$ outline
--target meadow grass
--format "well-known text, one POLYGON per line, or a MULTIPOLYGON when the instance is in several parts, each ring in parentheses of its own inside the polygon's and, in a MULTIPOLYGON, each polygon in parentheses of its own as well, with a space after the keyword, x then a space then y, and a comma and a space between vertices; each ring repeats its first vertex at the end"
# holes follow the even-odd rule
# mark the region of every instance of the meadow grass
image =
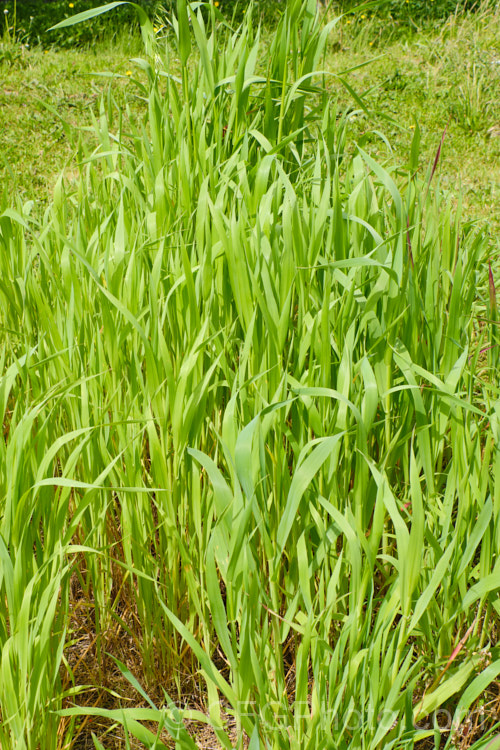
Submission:
POLYGON ((158 33, 143 19, 147 53, 135 59, 129 85, 135 99, 112 87, 90 114, 93 138, 79 138, 73 175, 57 180, 50 202, 38 208, 25 196, 4 194, 0 217, 2 459, 0 537, 0 744, 2 748, 123 747, 171 747, 332 748, 495 747, 498 739, 500 489, 497 272, 486 228, 462 219, 455 200, 437 189, 437 161, 422 160, 417 125, 406 164, 376 160, 370 142, 349 145, 349 118, 362 105, 337 68, 335 78, 322 73, 325 47, 339 20, 320 25, 315 2, 290 1, 272 39, 266 38, 248 10, 240 29, 229 29, 215 7, 188 6, 181 0, 170 32, 158 33), (353 96, 348 110, 332 79, 353 96), (441 732, 438 717, 450 720, 441 732))
MULTIPOLYGON (((324 62, 328 70, 340 71, 369 62, 348 75, 350 83, 363 97, 369 115, 361 110, 349 118, 349 149, 361 138, 381 160, 387 158, 400 165, 407 162, 416 117, 420 127, 422 164, 432 162, 444 128, 448 130, 441 154, 438 175, 443 188, 461 196, 467 218, 486 219, 498 235, 500 210, 499 177, 500 147, 500 70, 497 39, 500 35, 500 12, 486 9, 480 13, 451 16, 450 21, 416 31, 371 11, 344 16, 329 36, 324 62), (387 138, 390 148, 377 136, 377 131, 387 138)), ((0 180, 3 187, 13 187, 26 198, 46 204, 61 170, 68 165, 67 174, 72 170, 75 133, 91 126, 90 112, 109 85, 108 73, 114 73, 113 94, 123 109, 127 71, 140 78, 141 72, 129 60, 141 55, 140 40, 125 29, 110 42, 100 40, 87 50, 29 48, 0 41, 0 68, 3 84, 0 90, 0 130, 2 137, 0 180)), ((326 84, 334 90, 342 108, 356 107, 348 93, 330 79, 326 84)), ((273 34, 265 25, 262 30, 262 45, 267 46, 273 34)), ((134 95, 128 97, 128 106, 137 109, 139 103, 134 95)))

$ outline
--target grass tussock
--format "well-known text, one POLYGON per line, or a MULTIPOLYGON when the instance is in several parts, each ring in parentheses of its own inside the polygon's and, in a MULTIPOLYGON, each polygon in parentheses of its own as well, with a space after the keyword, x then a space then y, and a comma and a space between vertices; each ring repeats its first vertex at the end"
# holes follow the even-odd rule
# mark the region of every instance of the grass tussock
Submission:
MULTIPOLYGON (((132 747, 322 748, 494 747, 498 737, 500 490, 497 271, 485 230, 462 219, 454 201, 435 188, 441 146, 426 169, 420 154, 420 128, 415 126, 407 169, 375 159, 368 144, 348 145, 349 116, 320 68, 329 34, 339 22, 319 25, 315 2, 290 1, 269 45, 248 11, 240 28, 229 29, 215 7, 197 8, 179 1, 170 32, 161 35, 142 17, 146 55, 135 60, 135 106, 109 93, 91 116, 96 148, 81 138, 72 182, 59 178, 49 205, 39 213, 30 201, 4 197, 0 218, 1 378, 0 663, 1 748, 132 747)), ((340 71, 335 79, 363 107, 340 71)))

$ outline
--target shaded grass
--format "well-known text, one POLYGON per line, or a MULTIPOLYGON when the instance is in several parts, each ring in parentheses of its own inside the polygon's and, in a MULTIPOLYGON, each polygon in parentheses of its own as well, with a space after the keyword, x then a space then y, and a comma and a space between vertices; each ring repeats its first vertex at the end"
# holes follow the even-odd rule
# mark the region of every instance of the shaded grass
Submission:
MULTIPOLYGON (((96 42, 114 45, 121 42, 125 36, 131 37, 137 34, 138 30, 137 16, 132 9, 123 8, 98 19, 91 24, 80 24, 63 33, 50 30, 52 26, 74 14, 100 5, 96 0, 76 0, 71 3, 66 0, 49 0, 41 2, 33 0, 0 0, 1 26, 0 32, 9 37, 29 46, 39 45, 46 49, 55 46, 60 48, 92 47, 96 42)), ((139 0, 139 3, 152 18, 155 13, 156 0, 139 0)))

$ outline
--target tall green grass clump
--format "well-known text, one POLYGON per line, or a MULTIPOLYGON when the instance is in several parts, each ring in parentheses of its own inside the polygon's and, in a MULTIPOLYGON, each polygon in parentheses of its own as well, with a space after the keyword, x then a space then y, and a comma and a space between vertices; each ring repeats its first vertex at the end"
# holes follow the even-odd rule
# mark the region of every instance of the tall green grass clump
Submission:
MULTIPOLYGON (((110 735, 95 736, 95 747, 115 747, 120 726, 125 746, 196 748, 198 727, 207 725, 221 746, 243 748, 408 748, 425 739, 439 748, 438 712, 449 717, 446 747, 464 737, 472 711, 488 699, 500 672, 499 621, 500 463, 496 294, 482 232, 460 221, 451 202, 431 187, 437 161, 424 175, 419 164, 417 127, 406 171, 376 162, 363 148, 346 148, 348 115, 337 111, 321 67, 323 48, 337 21, 320 26, 314 1, 290 0, 268 48, 249 8, 239 29, 229 28, 215 6, 180 2, 165 39, 140 15, 147 56, 134 61, 142 117, 117 107, 111 88, 94 117, 95 150, 78 145, 78 179, 73 189, 61 177, 43 217, 14 199, 0 213, 2 407, 0 556, 0 743, 3 748, 54 748, 74 745, 83 716, 107 721, 110 735), (126 680, 135 700, 119 700, 126 680)), ((475 749, 487 746, 498 726, 486 713, 475 749)))

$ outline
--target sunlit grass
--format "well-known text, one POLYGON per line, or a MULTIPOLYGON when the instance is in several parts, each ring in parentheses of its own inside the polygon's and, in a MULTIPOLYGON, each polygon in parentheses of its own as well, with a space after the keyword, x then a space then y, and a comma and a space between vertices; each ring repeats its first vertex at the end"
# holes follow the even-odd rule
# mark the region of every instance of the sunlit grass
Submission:
MULTIPOLYGON (((164 39, 142 22, 150 55, 136 60, 130 78, 142 105, 137 109, 109 93, 92 119, 96 149, 82 138, 71 187, 61 177, 43 217, 16 197, 4 201, 0 223, 3 424, 0 539, 1 747, 53 748, 71 745, 83 716, 96 716, 122 728, 123 746, 137 740, 147 747, 195 748, 190 727, 206 723, 224 747, 281 748, 408 748, 423 740, 440 747, 433 721, 437 711, 448 712, 447 748, 458 739, 470 710, 494 696, 499 669, 500 479, 496 277, 489 273, 487 234, 462 220, 452 201, 434 189, 436 163, 422 167, 416 126, 407 170, 374 160, 368 147, 347 145, 347 116, 318 71, 329 28, 318 26, 315 3, 290 2, 266 53, 250 11, 237 32, 225 27, 212 5, 205 13, 180 2, 172 36, 164 39), (84 659, 94 660, 93 684, 78 679, 84 659), (115 688, 126 681, 134 701, 120 701, 115 688), (111 667, 123 680, 109 682, 111 667)), ((498 726, 489 711, 476 750, 487 745, 498 726)), ((111 730, 95 746, 118 747, 111 730)))

